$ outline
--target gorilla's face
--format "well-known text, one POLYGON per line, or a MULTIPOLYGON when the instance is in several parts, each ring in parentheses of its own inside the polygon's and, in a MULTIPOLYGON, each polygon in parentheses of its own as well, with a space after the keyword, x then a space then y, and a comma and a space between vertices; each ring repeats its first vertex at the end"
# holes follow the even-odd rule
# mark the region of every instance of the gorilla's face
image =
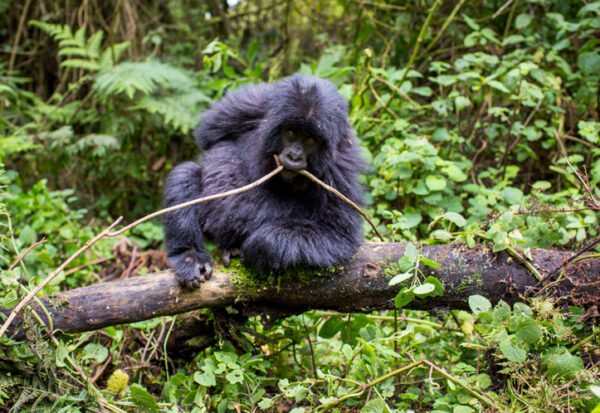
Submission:
POLYGON ((283 148, 278 156, 281 163, 286 169, 284 174, 284 177, 295 175, 294 171, 305 169, 307 165, 307 157, 312 153, 317 150, 319 143, 316 138, 306 136, 302 133, 289 130, 284 130, 281 137, 283 148))

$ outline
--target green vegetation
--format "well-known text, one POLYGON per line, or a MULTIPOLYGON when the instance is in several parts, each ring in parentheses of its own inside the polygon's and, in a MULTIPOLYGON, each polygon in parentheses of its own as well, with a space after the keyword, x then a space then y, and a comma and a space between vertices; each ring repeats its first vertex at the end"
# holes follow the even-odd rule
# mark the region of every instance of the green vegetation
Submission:
MULTIPOLYGON (((203 110, 229 90, 249 82, 272 81, 298 71, 331 79, 351 104, 350 117, 372 170, 362 178, 368 190, 368 211, 387 240, 421 243, 463 242, 467 250, 481 243, 526 262, 531 247, 579 250, 586 247, 598 256, 600 181, 600 2, 568 0, 459 1, 277 0, 227 2, 151 1, 74 2, 59 0, 0 1, 0 188, 0 307, 10 309, 74 252, 122 214, 129 222, 161 207, 161 185, 173 165, 197 156, 190 134, 203 110)), ((574 297, 570 307, 547 290, 512 306, 471 295, 468 310, 433 314, 415 311, 355 314, 314 311, 277 320, 251 318, 243 324, 224 325, 223 316, 203 311, 219 335, 201 348, 187 346, 195 337, 171 344, 181 323, 174 316, 80 334, 48 335, 33 316, 27 323, 28 340, 19 343, 0 337, 0 409, 8 411, 281 412, 394 412, 425 411, 464 413, 483 411, 600 412, 600 335, 586 297, 574 297)), ((165 268, 160 220, 140 224, 126 239, 105 239, 93 245, 43 290, 46 294, 115 278, 132 276, 165 268)), ((439 265, 421 256, 416 243, 388 271, 391 284, 403 284, 395 304, 401 309, 418 297, 435 300, 444 290, 435 277, 422 278, 418 265, 439 265)), ((234 261, 235 277, 248 288, 259 288, 263 281, 234 261)), ((467 290, 482 280, 477 273, 456 288, 467 290)), ((365 224, 366 238, 376 240, 371 229, 365 224)))

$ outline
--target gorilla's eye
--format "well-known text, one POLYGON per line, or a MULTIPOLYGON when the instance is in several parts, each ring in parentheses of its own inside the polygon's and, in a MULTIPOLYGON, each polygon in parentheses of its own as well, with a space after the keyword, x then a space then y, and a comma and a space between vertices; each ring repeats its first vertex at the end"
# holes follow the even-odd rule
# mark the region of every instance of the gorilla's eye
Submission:
POLYGON ((313 138, 310 138, 306 139, 306 141, 307 143, 312 145, 313 143, 314 145, 315 141, 313 138))

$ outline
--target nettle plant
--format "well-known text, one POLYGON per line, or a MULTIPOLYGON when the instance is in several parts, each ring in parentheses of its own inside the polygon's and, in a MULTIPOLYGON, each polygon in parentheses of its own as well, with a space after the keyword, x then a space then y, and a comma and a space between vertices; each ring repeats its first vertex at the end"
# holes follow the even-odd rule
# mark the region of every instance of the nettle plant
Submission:
POLYGON ((517 301, 512 307, 502 300, 493 306, 487 298, 478 295, 474 295, 468 298, 471 312, 459 311, 454 312, 468 341, 463 346, 487 352, 492 355, 500 367, 498 373, 506 378, 507 384, 518 396, 522 402, 545 409, 551 403, 559 403, 567 397, 567 391, 563 395, 560 390, 567 387, 557 385, 564 383, 581 388, 581 397, 572 400, 579 408, 592 409, 599 401, 600 389, 596 384, 593 377, 586 372, 583 359, 574 354, 587 340, 578 340, 577 335, 585 331, 585 325, 579 321, 584 312, 581 308, 571 307, 569 312, 559 312, 554 302, 548 298, 533 298, 529 305, 517 301), (516 390, 525 387, 526 391, 516 390))
POLYGON ((396 308, 401 308, 407 305, 416 298, 421 298, 442 296, 444 291, 444 287, 436 277, 431 276, 423 277, 418 265, 422 264, 429 267, 437 268, 441 265, 423 256, 414 244, 407 244, 405 248, 404 255, 396 262, 397 266, 392 266, 400 272, 394 276, 389 280, 389 285, 394 285, 403 284, 394 301, 396 308))

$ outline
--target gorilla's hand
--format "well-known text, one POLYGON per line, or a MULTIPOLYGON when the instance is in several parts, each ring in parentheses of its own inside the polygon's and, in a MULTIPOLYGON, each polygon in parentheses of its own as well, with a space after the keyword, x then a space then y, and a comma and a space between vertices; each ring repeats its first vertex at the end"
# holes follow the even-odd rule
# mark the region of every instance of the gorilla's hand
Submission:
POLYGON ((190 289, 198 288, 202 282, 210 279, 212 275, 211 257, 206 253, 202 253, 194 249, 189 249, 183 253, 170 257, 172 268, 178 279, 180 284, 184 287, 190 289))

